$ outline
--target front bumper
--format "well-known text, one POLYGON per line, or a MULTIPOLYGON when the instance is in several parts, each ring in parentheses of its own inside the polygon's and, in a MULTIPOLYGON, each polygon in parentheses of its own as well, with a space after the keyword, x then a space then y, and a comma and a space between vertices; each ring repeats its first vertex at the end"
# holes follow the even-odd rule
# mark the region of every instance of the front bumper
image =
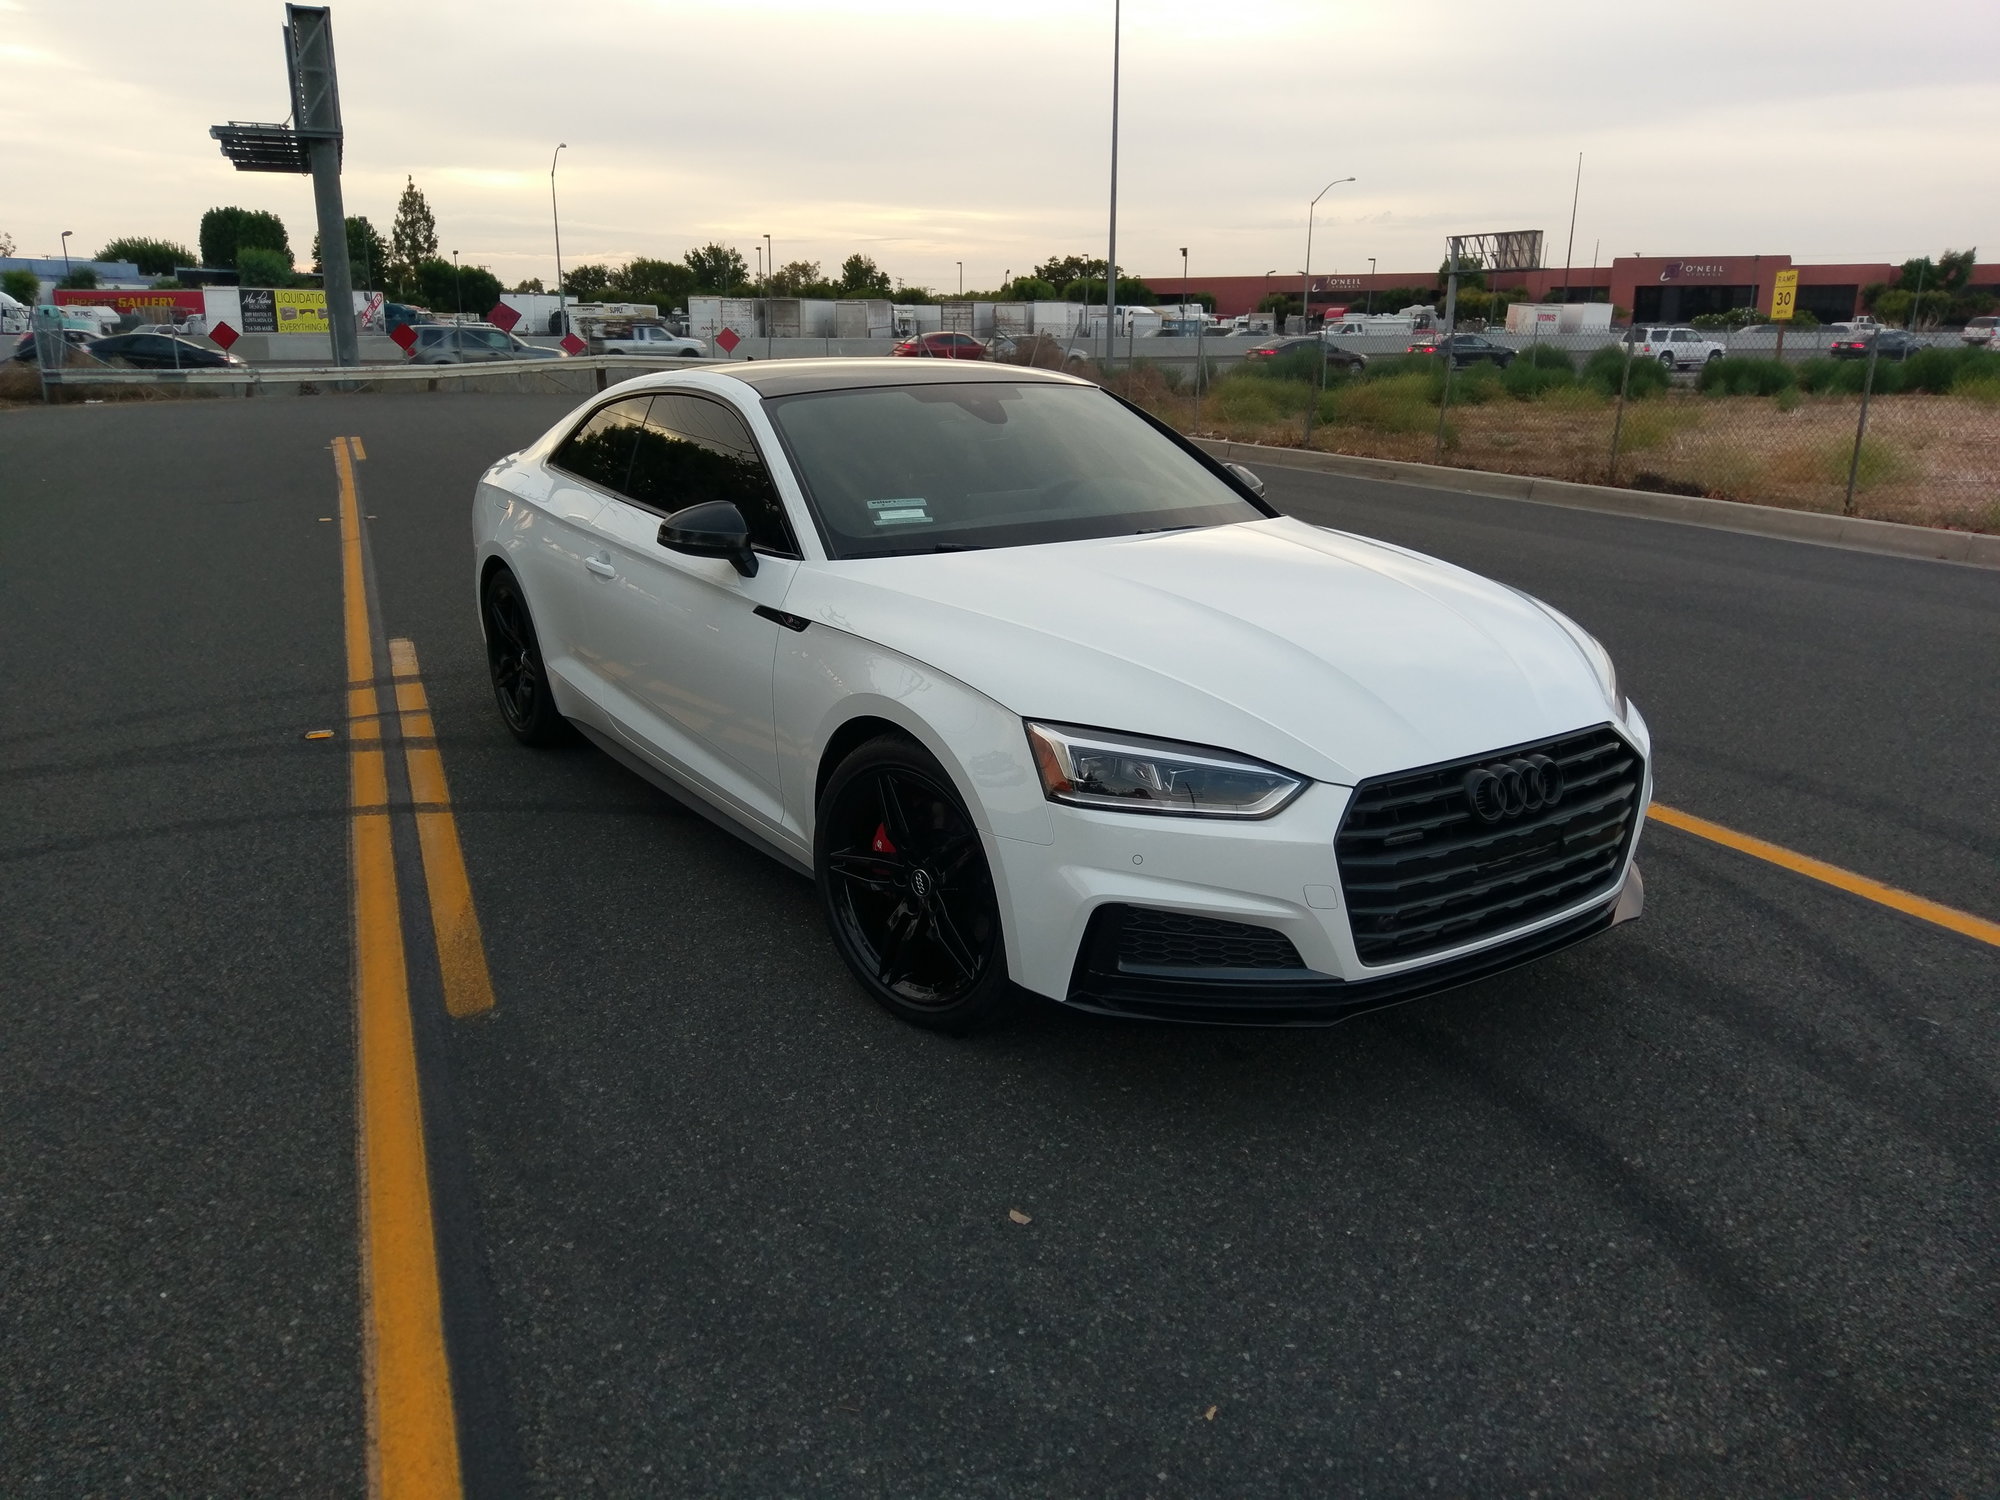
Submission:
POLYGON ((1644 883, 1638 866, 1632 864, 1618 893, 1602 905, 1522 936, 1454 958, 1374 978, 1348 981, 1324 974, 1227 980, 1175 978, 1120 969, 1114 947, 1099 930, 1085 939, 1067 1001, 1076 1008, 1109 1015, 1193 1023, 1259 1026, 1321 1026, 1469 984, 1552 954, 1642 915, 1644 883))

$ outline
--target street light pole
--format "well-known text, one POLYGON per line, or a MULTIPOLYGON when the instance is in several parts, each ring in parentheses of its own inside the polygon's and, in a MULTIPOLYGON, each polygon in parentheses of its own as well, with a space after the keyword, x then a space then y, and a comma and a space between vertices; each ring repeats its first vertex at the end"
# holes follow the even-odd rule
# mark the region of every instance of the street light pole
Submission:
POLYGON ((463 323, 462 282, 460 275, 459 251, 453 250, 455 309, 455 314, 458 321, 463 323))
POLYGON ((963 260, 956 261, 958 272, 958 294, 963 299, 964 291, 963 260))
POLYGON ((1122 0, 1114 0, 1114 44, 1109 195, 1109 218, 1106 301, 1106 374, 1110 374, 1115 350, 1117 178, 1120 68, 1120 45, 1122 26, 1122 0))
POLYGON ((1353 182, 1357 179, 1352 176, 1329 183, 1309 202, 1305 266, 1302 275, 1302 332, 1309 330, 1310 318, 1310 260, 1313 226, 1313 214, 1317 204, 1334 186, 1353 182))
POLYGON ((1372 315, 1373 280, 1376 272, 1376 258, 1369 256, 1370 274, 1370 282, 1367 293, 1365 315, 1372 315))
POLYGON ((67 249, 67 240, 74 232, 69 230, 63 230, 60 237, 62 254, 65 264, 65 280, 71 273, 71 266, 70 259, 67 249))
POLYGON ((551 190, 552 218, 554 229, 556 268, 556 284, 559 302, 557 326, 562 333, 567 334, 566 299, 560 249, 559 215, 557 205, 555 181, 557 161, 561 150, 566 149, 566 143, 560 143, 552 155, 550 176, 551 190))

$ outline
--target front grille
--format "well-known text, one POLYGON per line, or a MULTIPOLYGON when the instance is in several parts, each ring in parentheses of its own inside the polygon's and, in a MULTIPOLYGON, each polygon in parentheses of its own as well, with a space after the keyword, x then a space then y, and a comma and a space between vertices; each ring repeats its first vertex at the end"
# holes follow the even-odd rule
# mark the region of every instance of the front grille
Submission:
POLYGON ((1365 781, 1357 787, 1334 843, 1357 953, 1362 962, 1378 964, 1419 957, 1510 930, 1614 889, 1635 829, 1645 770, 1640 754, 1607 725, 1546 741, 1365 781), (1466 793, 1466 775, 1478 767, 1537 754, 1550 756, 1562 769, 1563 792, 1554 806, 1488 823, 1476 815, 1466 793))
POLYGON ((1128 907, 1114 910, 1117 921, 1116 964, 1120 971, 1271 970, 1301 971, 1305 967, 1292 942, 1280 932, 1241 923, 1144 908, 1128 907))

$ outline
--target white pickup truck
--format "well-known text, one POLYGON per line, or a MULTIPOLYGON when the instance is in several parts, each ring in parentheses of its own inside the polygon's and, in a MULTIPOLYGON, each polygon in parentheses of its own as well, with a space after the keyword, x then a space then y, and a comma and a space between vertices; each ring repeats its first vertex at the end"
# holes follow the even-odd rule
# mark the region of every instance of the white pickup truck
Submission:
POLYGON ((613 324, 588 336, 592 351, 613 354, 655 355, 679 357, 705 357, 709 350, 701 340, 674 334, 660 324, 634 323, 628 326, 613 324))
POLYGON ((1846 334, 1864 337, 1880 332, 1884 326, 1873 315, 1861 314, 1850 319, 1832 323, 1828 327, 1829 332, 1837 334, 1846 334))

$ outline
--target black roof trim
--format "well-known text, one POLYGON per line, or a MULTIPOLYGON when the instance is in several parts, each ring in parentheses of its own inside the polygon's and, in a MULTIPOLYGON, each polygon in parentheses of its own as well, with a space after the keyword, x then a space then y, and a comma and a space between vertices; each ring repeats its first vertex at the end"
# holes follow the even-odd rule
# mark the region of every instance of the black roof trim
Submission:
POLYGON ((1091 382, 1057 372, 1030 367, 969 361, 889 357, 735 361, 712 370, 743 382, 765 398, 829 390, 922 384, 1033 383, 1087 385, 1091 382))

